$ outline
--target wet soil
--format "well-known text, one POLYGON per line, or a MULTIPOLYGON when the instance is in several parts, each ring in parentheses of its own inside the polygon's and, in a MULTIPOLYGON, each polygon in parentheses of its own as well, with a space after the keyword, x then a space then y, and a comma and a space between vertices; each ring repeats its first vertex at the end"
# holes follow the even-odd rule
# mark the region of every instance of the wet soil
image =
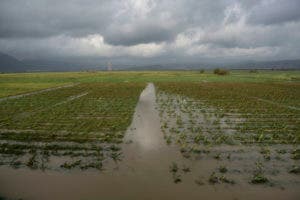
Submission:
MULTIPOLYGON (((264 169, 271 169, 275 165, 284 166, 280 172, 272 180, 273 184, 254 185, 249 183, 251 173, 254 167, 254 163, 260 155, 257 155, 256 147, 235 147, 221 146, 207 149, 188 158, 183 157, 177 145, 167 145, 162 133, 160 119, 156 106, 155 88, 153 84, 149 84, 141 95, 134 114, 133 121, 126 134, 122 146, 121 161, 109 161, 105 166, 105 170, 91 170, 83 171, 76 169, 68 171, 59 170, 31 170, 26 168, 14 169, 4 166, 0 167, 0 196, 33 200, 46 199, 119 199, 235 199, 299 199, 300 193, 299 189, 300 183, 297 175, 287 173, 284 165, 287 154, 281 156, 282 161, 272 160, 264 165, 264 169), (218 168, 224 164, 228 170, 224 176, 235 181, 235 184, 219 182, 215 184, 209 181, 213 172, 221 176, 218 168), (228 153, 231 155, 229 160, 228 153)), ((294 164, 300 164, 297 160, 294 164)))

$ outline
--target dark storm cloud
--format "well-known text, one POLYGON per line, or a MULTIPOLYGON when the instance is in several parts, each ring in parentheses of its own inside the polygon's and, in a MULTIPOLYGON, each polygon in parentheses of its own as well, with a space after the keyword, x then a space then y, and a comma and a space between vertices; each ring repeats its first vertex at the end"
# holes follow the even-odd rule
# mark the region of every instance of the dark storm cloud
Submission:
POLYGON ((162 0, 160 1, 151 1, 147 4, 149 9, 146 9, 142 16, 136 16, 139 11, 136 13, 129 10, 125 12, 114 21, 103 34, 105 41, 110 44, 115 45, 120 45, 129 46, 139 44, 169 42, 173 41, 178 34, 189 28, 200 25, 204 26, 212 24, 217 27, 223 18, 223 9, 228 4, 224 1, 216 0, 214 4, 209 0, 190 0, 180 1, 162 0))
POLYGON ((296 21, 300 20, 300 1, 298 0, 278 0, 274 1, 264 1, 255 6, 249 16, 248 22, 255 24, 262 24, 267 25, 278 24, 288 22, 296 21))
POLYGON ((276 58, 300 58, 299 52, 300 40, 300 11, 300 0, 166 0, 70 0, 66 1, 56 0, 0 0, 0 51, 11 53, 21 58, 26 58, 54 56, 103 56, 113 58, 119 56, 126 58, 135 57, 171 58, 176 59, 187 56, 194 60, 203 57, 228 57, 240 59, 244 56, 276 58))
POLYGON ((133 45, 141 43, 159 42, 172 40, 179 30, 183 30, 185 27, 205 23, 211 23, 219 21, 222 17, 222 10, 225 3, 217 3, 211 4, 209 0, 201 1, 190 0, 186 1, 158 1, 151 4, 152 0, 146 3, 135 11, 130 8, 126 8, 126 1, 82 1, 34 0, 27 1, 9 0, 4 0, 0 2, 0 37, 4 38, 41 37, 47 37, 64 34, 76 37, 84 36, 90 34, 103 34, 107 42, 114 45, 133 45), (123 29, 125 23, 132 29, 128 31, 123 29), (172 27, 168 26, 169 20, 174 21, 172 27), (139 17, 139 12, 146 15, 139 17))
POLYGON ((149 43, 154 42, 158 43, 173 40, 176 35, 176 31, 171 29, 166 29, 166 28, 155 25, 141 25, 138 27, 131 27, 130 30, 119 30, 119 28, 115 29, 111 29, 106 33, 104 35, 105 42, 114 45, 119 45, 130 46, 139 44, 144 43, 149 43))
POLYGON ((26 37, 48 37, 56 35, 65 34, 76 36, 82 36, 101 31, 110 21, 110 14, 114 8, 115 10, 114 4, 107 0, 103 1, 76 1, 72 0, 70 1, 48 0, 26 0, 22 1, 16 0, 2 0, 0 3, 0 37, 4 38, 6 37, 10 38, 11 37, 19 38, 26 37))

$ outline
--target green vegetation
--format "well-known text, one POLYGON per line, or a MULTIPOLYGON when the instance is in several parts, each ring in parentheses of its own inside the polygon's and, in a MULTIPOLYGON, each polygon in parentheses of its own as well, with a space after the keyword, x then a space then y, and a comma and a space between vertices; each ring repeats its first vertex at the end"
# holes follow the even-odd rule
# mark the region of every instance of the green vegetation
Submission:
POLYGON ((251 181, 252 184, 261 184, 268 183, 269 181, 264 175, 263 164, 260 162, 256 162, 255 165, 256 166, 251 181))
POLYGON ((77 85, 73 87, 60 89, 16 99, 12 99, 0 102, 0 138, 3 139, 25 141, 74 141, 78 142, 95 141, 121 143, 124 131, 130 124, 134 109, 140 93, 145 85, 143 84, 136 84, 124 83, 120 84, 104 83, 90 83, 77 85))
MULTIPOLYGON (((300 111, 300 83, 158 83, 158 102, 160 109, 160 114, 163 119, 168 119, 168 121, 162 121, 164 132, 169 132, 173 135, 176 135, 176 142, 181 143, 186 142, 196 144, 234 144, 238 143, 287 144, 300 144, 300 125, 299 121, 300 111), (176 120, 174 125, 171 119, 176 120)), ((266 160, 268 156, 266 153, 266 160)))
POLYGON ((214 172, 213 171, 209 178, 209 180, 208 180, 210 184, 225 183, 231 184, 235 184, 235 181, 227 178, 225 175, 220 175, 220 176, 218 175, 214 172))
POLYGON ((45 155, 70 157, 69 158, 81 160, 80 162, 75 161, 62 163, 60 168, 69 169, 77 167, 81 169, 95 168, 102 169, 102 161, 108 157, 115 161, 120 160, 121 154, 121 149, 117 144, 121 143, 125 132, 131 121, 137 101, 141 92, 146 87, 144 83, 132 84, 134 83, 83 83, 68 87, 60 88, 17 98, 0 101, 0 156, 3 157, 3 164, 17 165, 12 160, 16 157, 27 157, 23 163, 26 166, 32 169, 43 169, 47 167, 44 161, 45 155))
POLYGON ((268 181, 268 179, 267 178, 262 175, 264 174, 258 173, 257 173, 253 175, 253 179, 252 177, 251 183, 256 184, 261 184, 269 182, 268 181))
POLYGON ((107 82, 111 83, 114 82, 120 83, 121 82, 176 82, 249 82, 281 82, 300 81, 300 71, 259 71, 259 73, 248 73, 248 71, 244 71, 232 70, 228 76, 217 76, 211 71, 207 71, 203 74, 201 69, 201 71, 182 71, 134 71, 130 72, 126 71, 106 72, 71 72, 27 73, 20 73, 0 74, 0 97, 8 96, 54 87, 74 83, 84 83, 107 82))
MULTIPOLYGON (((219 166, 208 179, 209 184, 223 183, 235 183, 226 176, 236 172, 239 176, 248 177, 249 183, 260 184, 271 183, 269 176, 273 181, 274 176, 287 169, 292 174, 298 174, 299 169, 295 166, 291 168, 299 159, 300 129, 300 106, 299 102, 300 96, 300 83, 296 81, 283 82, 227 82, 156 82, 157 101, 162 131, 167 144, 177 146, 184 158, 192 160, 201 160, 210 164, 217 162, 219 166), (260 160, 253 172, 250 166, 253 159, 260 160), (229 172, 226 164, 231 169, 229 172), (266 166, 263 170, 262 165, 266 166)), ((262 72, 252 73, 248 76, 257 76, 262 72)), ((196 184, 203 184, 202 180, 195 180, 196 184)), ((225 76, 217 76, 221 79, 232 74, 225 76)))
POLYGON ((229 170, 225 167, 227 166, 220 166, 219 168, 219 172, 221 173, 225 173, 229 170))
MULTIPOLYGON (((208 163, 205 176, 195 180, 196 184, 201 185, 205 184, 203 180, 211 184, 234 183, 240 181, 239 176, 245 175, 249 183, 260 184, 273 181, 273 175, 282 171, 289 172, 289 176, 296 176, 299 172, 300 116, 300 71, 231 71, 224 76, 216 74, 212 71, 197 71, 133 72, 88 72, 0 74, 0 101, 0 163, 16 168, 27 167, 31 169, 82 170, 93 169, 104 170, 107 162, 119 163, 123 156, 121 146, 125 131, 129 126, 140 94, 147 82, 154 82, 157 94, 157 107, 161 121, 161 129, 167 144, 178 148, 185 160, 196 162, 200 160, 208 163), (4 98, 8 96, 28 93, 17 98, 4 98), (60 161, 55 166, 49 161, 56 159, 60 161), (252 160, 259 160, 253 171, 252 160), (29 95, 33 91, 40 91, 29 95)), ((179 165, 173 162, 168 169, 175 184, 199 170, 192 165, 179 165)))
POLYGON ((182 175, 178 174, 179 170, 179 168, 177 164, 178 163, 173 162, 171 166, 170 165, 169 170, 172 174, 173 182, 176 183, 176 184, 181 182, 182 181, 181 176, 182 175))

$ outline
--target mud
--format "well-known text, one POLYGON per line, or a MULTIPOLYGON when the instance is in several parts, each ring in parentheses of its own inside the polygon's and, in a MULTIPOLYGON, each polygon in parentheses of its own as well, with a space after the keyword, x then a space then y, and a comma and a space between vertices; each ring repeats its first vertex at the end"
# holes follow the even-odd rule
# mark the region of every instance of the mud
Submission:
MULTIPOLYGON (((52 199, 124 199, 228 199, 299 199, 300 193, 298 176, 289 174, 284 167, 289 155, 288 153, 282 154, 280 162, 272 159, 268 164, 264 163, 264 170, 268 170, 265 176, 269 176, 274 165, 284 166, 281 172, 276 175, 272 185, 254 185, 249 183, 250 178, 255 162, 260 155, 255 147, 227 146, 220 146, 216 148, 206 148, 189 158, 184 158, 180 152, 177 145, 167 145, 162 134, 159 114, 156 108, 155 86, 149 83, 141 95, 134 114, 133 121, 126 134, 122 146, 122 159, 118 161, 109 161, 103 171, 93 170, 83 171, 75 169, 70 171, 36 170, 31 170, 23 168, 15 169, 4 166, 0 167, 0 197, 19 198, 31 200, 52 199), (218 169, 223 164, 229 169, 224 175, 229 179, 233 179, 236 184, 224 183, 213 184, 208 180, 213 171, 219 174, 218 169), (231 156, 228 160, 229 152, 231 156)), ((290 149, 286 147, 278 146, 273 149, 285 148, 289 153, 290 149)), ((294 161, 294 164, 299 164, 299 161, 294 161)))

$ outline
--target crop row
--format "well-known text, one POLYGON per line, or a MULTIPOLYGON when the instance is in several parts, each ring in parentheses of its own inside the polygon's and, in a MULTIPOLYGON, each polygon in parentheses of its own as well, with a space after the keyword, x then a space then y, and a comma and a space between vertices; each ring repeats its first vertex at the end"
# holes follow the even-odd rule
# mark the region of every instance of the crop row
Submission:
MULTIPOLYGON (((172 117, 179 118, 186 114, 190 122, 186 122, 186 126, 190 129, 202 124, 210 124, 209 121, 214 125, 214 129, 211 125, 207 129, 215 134, 219 132, 224 138, 231 134, 222 134, 227 128, 231 129, 235 132, 233 136, 235 139, 242 143, 300 143, 300 111, 298 106, 300 97, 300 84, 293 83, 285 84, 277 84, 231 83, 182 83, 178 84, 174 83, 159 83, 158 86, 158 100, 160 104, 161 113, 177 113, 182 113, 172 117), (159 97, 164 95, 163 99, 159 97), (267 100, 262 101, 258 99, 267 100)), ((203 131, 203 127, 199 126, 198 129, 203 131)))
POLYGON ((85 83, 66 88, 59 89, 26 96, 14 99, 8 99, 0 102, 0 157, 2 161, 0 164, 9 165, 16 167, 25 166, 44 169, 57 167, 65 169, 78 168, 83 169, 94 168, 101 169, 104 161, 109 158, 115 161, 119 160, 121 155, 121 149, 117 144, 121 143, 125 132, 131 121, 137 101, 142 90, 146 84, 119 83, 85 83), (51 166, 52 160, 56 157, 62 157, 63 162, 58 166, 51 166))

